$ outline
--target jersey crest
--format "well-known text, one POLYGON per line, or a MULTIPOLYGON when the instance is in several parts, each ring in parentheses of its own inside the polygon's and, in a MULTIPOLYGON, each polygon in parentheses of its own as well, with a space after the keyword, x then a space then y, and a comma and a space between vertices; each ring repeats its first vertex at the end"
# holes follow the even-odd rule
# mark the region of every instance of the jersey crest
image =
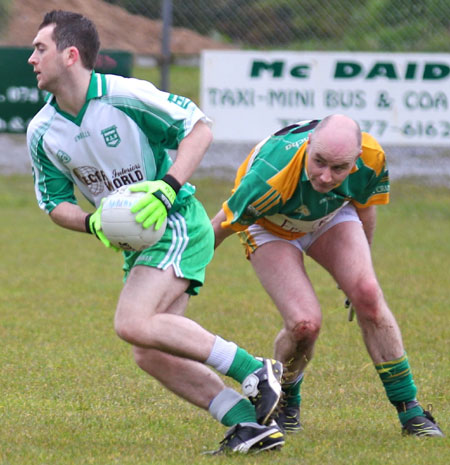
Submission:
POLYGON ((101 131, 102 134, 106 144, 109 147, 116 147, 120 144, 121 140, 117 130, 117 126, 113 126, 109 127, 101 131))

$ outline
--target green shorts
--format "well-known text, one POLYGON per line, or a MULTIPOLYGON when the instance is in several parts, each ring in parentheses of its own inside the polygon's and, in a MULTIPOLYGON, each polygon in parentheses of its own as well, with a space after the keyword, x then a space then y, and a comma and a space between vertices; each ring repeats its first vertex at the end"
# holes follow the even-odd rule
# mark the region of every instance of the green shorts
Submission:
POLYGON ((164 270, 172 266, 177 277, 184 278, 190 280, 190 284, 186 292, 191 295, 197 295, 205 280, 205 268, 212 259, 214 251, 214 234, 209 217, 201 203, 196 198, 192 197, 177 211, 172 213, 168 216, 166 230, 159 242, 151 247, 140 252, 124 252, 125 261, 123 268, 125 274, 124 279, 125 281, 132 267, 138 265, 149 266, 164 270))

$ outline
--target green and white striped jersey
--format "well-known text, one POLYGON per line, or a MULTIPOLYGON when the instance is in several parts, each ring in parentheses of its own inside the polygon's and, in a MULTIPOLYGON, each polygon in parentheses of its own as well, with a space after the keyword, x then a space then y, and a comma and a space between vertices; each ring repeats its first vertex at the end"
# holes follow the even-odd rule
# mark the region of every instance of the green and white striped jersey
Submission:
MULTIPOLYGON (((102 198, 124 185, 146 180, 160 179, 165 175, 172 163, 168 150, 176 150, 181 140, 188 135, 199 120, 211 124, 209 120, 193 102, 187 98, 163 92, 147 81, 111 75, 104 75, 93 72, 84 106, 76 118, 59 109, 56 99, 52 96, 32 120, 27 131, 27 143, 31 159, 36 195, 40 208, 49 213, 61 202, 77 203, 74 193, 75 184, 83 194, 93 205, 98 206, 102 198)), ((180 191, 172 210, 176 211, 196 189, 187 182, 180 191)))

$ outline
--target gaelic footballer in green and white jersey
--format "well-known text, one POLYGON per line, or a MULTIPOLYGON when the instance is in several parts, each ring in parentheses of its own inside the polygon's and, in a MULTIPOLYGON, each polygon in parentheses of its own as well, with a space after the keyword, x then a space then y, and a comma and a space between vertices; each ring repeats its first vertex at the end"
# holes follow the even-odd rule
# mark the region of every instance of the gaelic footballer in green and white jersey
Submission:
MULTIPOLYGON (((201 120, 209 124, 209 120, 193 102, 187 98, 163 92, 147 81, 93 73, 85 104, 76 118, 61 110, 52 96, 32 120, 27 131, 27 139, 31 160, 37 198, 40 207, 49 214, 60 202, 77 203, 74 193, 74 183, 91 203, 98 207, 102 198, 124 185, 146 180, 162 179, 172 163, 167 149, 176 149, 182 139, 188 135, 196 123, 201 120)), ((193 185, 186 183, 179 192, 171 211, 175 211, 196 191, 193 185)))
POLYGON ((389 181, 384 152, 376 140, 370 134, 362 133, 362 153, 347 178, 338 186, 326 193, 320 193, 314 190, 308 178, 306 148, 309 135, 320 121, 312 120, 288 126, 262 141, 254 147, 237 172, 234 188, 231 197, 222 205, 226 215, 226 221, 222 223, 222 227, 230 227, 236 231, 242 231, 255 222, 272 233, 285 239, 292 240, 314 231, 332 219, 340 209, 349 203, 361 208, 389 202, 389 181))

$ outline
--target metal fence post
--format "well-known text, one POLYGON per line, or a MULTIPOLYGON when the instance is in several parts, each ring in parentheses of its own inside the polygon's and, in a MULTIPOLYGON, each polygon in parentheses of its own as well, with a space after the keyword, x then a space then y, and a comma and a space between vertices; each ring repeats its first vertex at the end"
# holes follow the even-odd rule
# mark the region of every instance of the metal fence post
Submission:
POLYGON ((172 0, 163 0, 162 9, 162 16, 163 24, 161 46, 162 57, 161 66, 161 90, 169 91, 169 82, 170 66, 171 58, 170 35, 172 23, 173 9, 172 0))

